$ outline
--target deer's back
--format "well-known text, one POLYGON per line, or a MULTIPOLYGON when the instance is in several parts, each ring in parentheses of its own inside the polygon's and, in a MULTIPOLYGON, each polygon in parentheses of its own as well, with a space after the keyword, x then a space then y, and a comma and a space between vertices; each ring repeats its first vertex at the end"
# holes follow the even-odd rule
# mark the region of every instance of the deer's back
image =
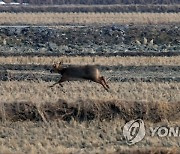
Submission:
POLYGON ((61 72, 62 75, 70 78, 77 78, 88 79, 93 80, 97 78, 98 78, 99 74, 99 73, 98 69, 94 66, 88 65, 84 65, 86 66, 70 66, 66 68, 63 68, 61 72))

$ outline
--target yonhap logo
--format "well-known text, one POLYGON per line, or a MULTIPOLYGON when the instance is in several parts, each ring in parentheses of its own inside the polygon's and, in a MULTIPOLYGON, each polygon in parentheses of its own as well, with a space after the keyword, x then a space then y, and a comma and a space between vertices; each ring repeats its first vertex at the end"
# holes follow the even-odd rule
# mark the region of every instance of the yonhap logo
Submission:
POLYGON ((145 134, 145 129, 143 120, 139 119, 135 120, 132 120, 126 123, 123 128, 123 134, 125 138, 128 145, 131 145, 136 143, 140 141, 144 138, 145 134))

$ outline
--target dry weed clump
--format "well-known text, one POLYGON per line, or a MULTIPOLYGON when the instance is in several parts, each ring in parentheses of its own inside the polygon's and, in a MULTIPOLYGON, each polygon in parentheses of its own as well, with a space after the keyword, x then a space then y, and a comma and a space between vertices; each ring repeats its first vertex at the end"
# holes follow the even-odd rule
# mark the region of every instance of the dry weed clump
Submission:
POLYGON ((180 13, 96 13, 92 12, 88 13, 47 13, 49 12, 43 13, 9 13, 3 12, 5 13, 0 13, 0 24, 8 24, 12 25, 17 24, 38 25, 42 25, 63 24, 110 24, 114 23, 119 24, 133 24, 131 23, 138 24, 160 24, 179 23, 180 21, 180 13))

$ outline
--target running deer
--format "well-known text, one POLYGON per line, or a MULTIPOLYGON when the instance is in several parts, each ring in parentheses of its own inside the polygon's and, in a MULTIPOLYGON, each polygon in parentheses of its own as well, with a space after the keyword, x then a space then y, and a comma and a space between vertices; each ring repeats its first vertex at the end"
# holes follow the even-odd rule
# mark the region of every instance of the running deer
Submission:
POLYGON ((100 71, 96 68, 97 67, 93 65, 75 66, 63 67, 62 64, 62 62, 61 62, 57 64, 54 64, 52 69, 49 71, 52 73, 57 73, 61 74, 62 77, 61 78, 58 82, 54 83, 51 87, 56 86, 54 85, 58 84, 62 87, 63 87, 61 83, 67 81, 73 81, 83 79, 92 81, 101 84, 108 92, 109 86, 106 81, 104 77, 100 75, 100 71))

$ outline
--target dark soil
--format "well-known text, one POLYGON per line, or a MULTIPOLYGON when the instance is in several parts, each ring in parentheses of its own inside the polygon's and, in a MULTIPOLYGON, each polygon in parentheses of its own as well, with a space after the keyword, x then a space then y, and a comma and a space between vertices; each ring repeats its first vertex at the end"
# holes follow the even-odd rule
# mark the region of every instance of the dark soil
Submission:
POLYGON ((34 47, 38 48, 43 47, 49 48, 49 50, 53 50, 56 46, 65 45, 90 45, 94 44, 99 45, 107 45, 124 44, 129 45, 136 41, 135 39, 142 41, 145 36, 149 41, 154 38, 154 43, 158 45, 170 44, 171 45, 180 45, 180 29, 179 25, 151 25, 147 26, 127 25, 112 25, 110 26, 104 26, 98 27, 100 26, 76 27, 64 27, 58 29, 45 27, 0 27, 0 44, 10 46, 27 46, 34 47), (4 38, 7 41, 4 44, 4 38))
POLYGON ((65 26, 60 28, 38 27, 0 27, 0 56, 60 56, 64 55, 71 56, 134 56, 180 56, 180 29, 179 25, 151 25, 147 26, 139 25, 112 25, 110 26, 65 26), (144 38, 146 38, 148 42, 144 45, 144 38), (137 40, 140 41, 141 45, 137 43, 137 40), (149 43, 153 39, 153 44, 149 43))
MULTIPOLYGON (((134 4, 130 3, 130 5, 107 5, 65 5, 51 5, 41 6, 35 5, 37 6, 31 5, 25 5, 15 6, 11 5, 5 6, 0 6, 0 12, 11 12, 15 13, 22 12, 87 12, 85 13, 90 12, 158 12, 156 13, 165 12, 179 12, 180 8, 180 6, 175 4, 169 4, 168 2, 168 5, 157 4, 153 5, 152 2, 149 4, 134 4)), ((103 3, 100 1, 95 1, 98 2, 103 3)), ((126 4, 128 4, 127 2, 126 0, 126 4)))
MULTIPOLYGON (((117 65, 113 66, 106 66, 101 65, 97 66, 100 70, 106 77, 110 78, 111 81, 120 82, 130 82, 128 81, 135 82, 155 82, 153 81, 162 82, 169 82, 171 81, 176 82, 180 82, 180 66, 121 66, 117 65)), ((35 81, 42 80, 48 82, 53 81, 57 81, 60 76, 59 74, 51 74, 50 72, 51 66, 49 65, 32 65, 34 64, 29 65, 3 64, 4 65, 0 65, 0 80, 5 81, 11 80, 9 81, 18 80, 18 81, 29 80, 35 81)))

